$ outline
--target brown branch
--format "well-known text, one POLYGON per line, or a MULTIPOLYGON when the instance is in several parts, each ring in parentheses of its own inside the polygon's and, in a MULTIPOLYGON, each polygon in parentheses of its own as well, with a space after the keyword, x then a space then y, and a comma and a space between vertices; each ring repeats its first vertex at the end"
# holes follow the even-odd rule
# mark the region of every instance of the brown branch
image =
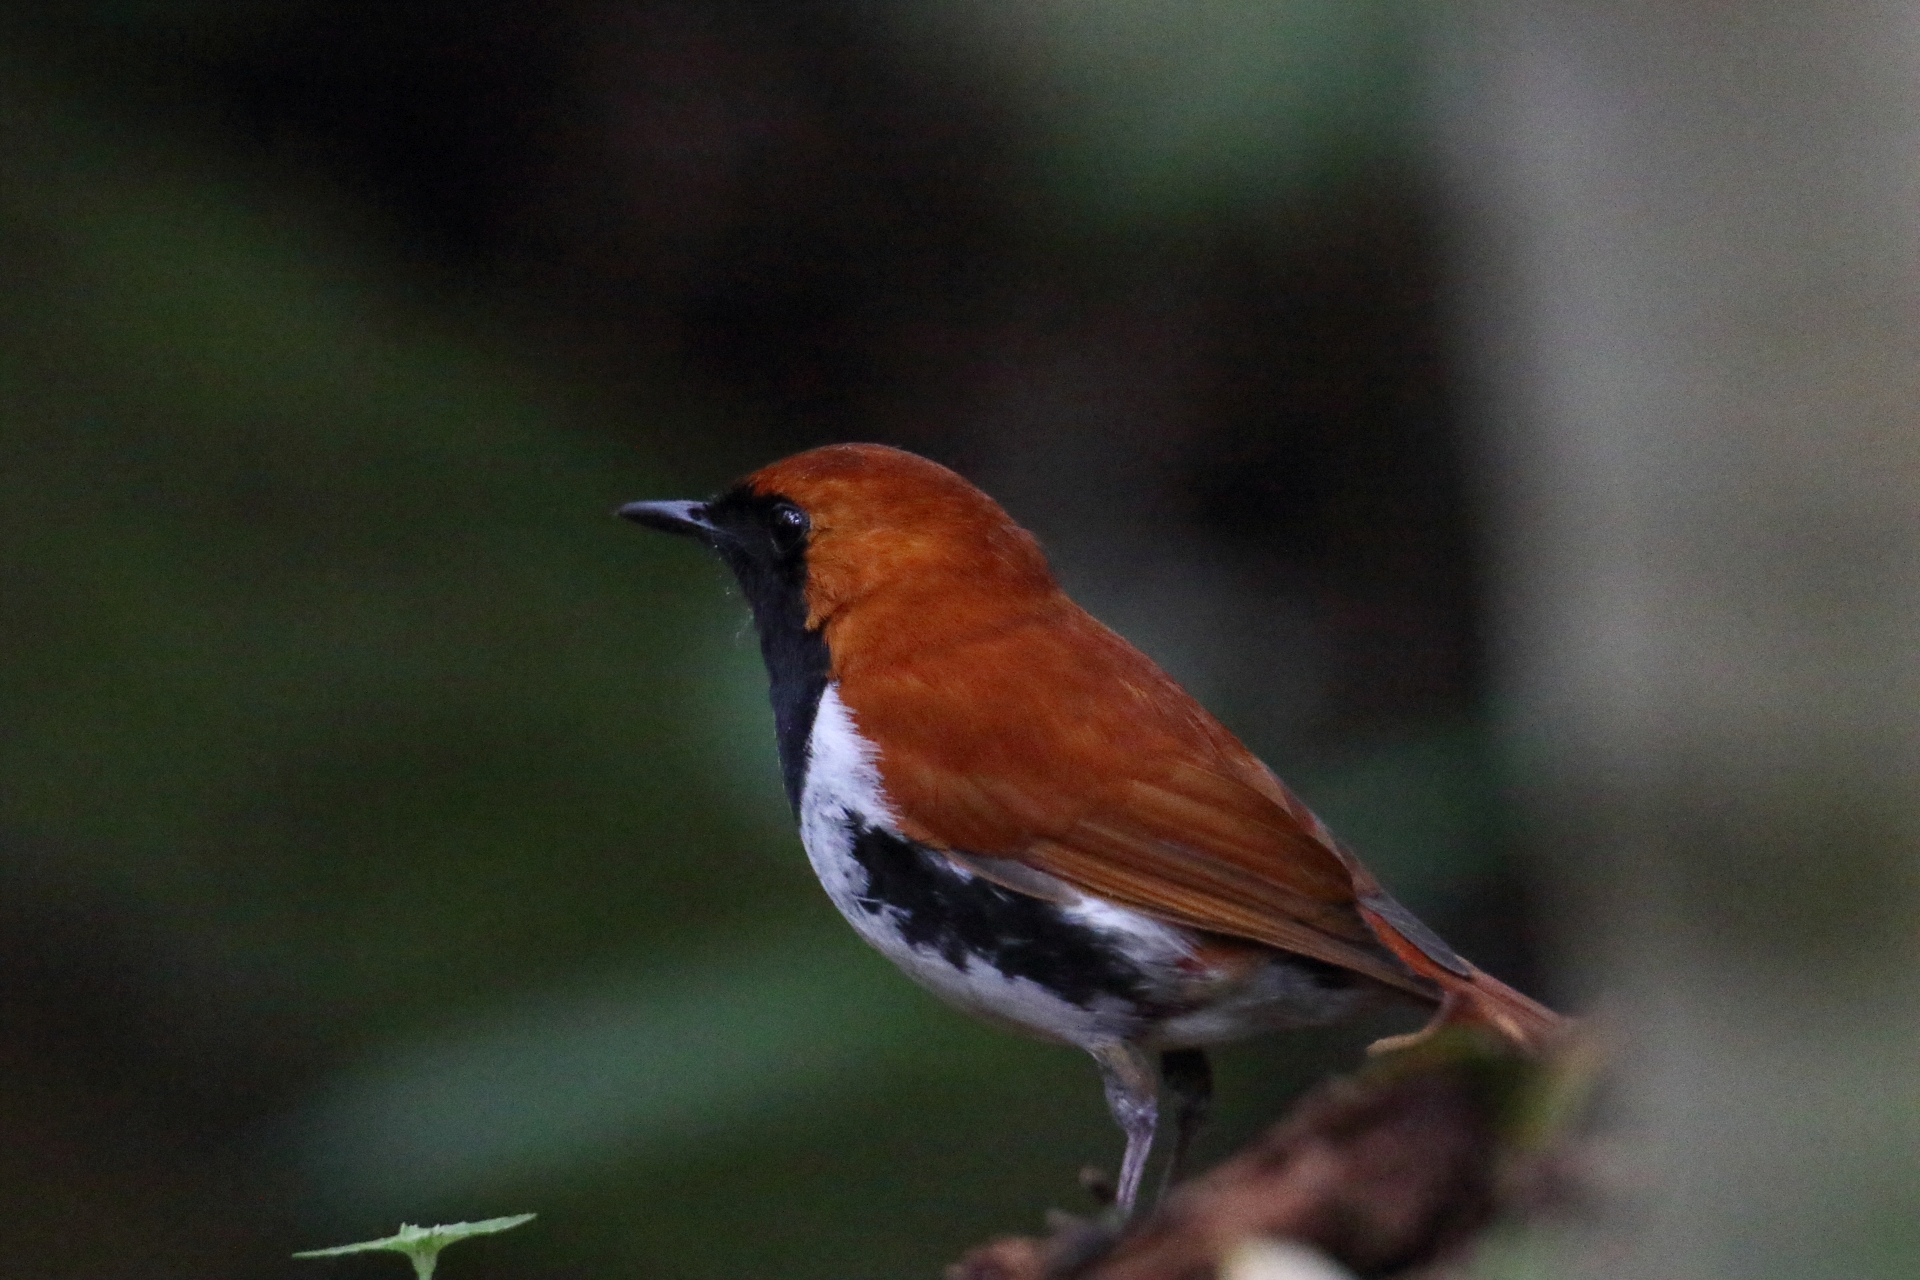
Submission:
POLYGON ((1495 1217, 1524 1215, 1565 1197, 1558 1149, 1565 1140, 1569 1097, 1583 1095, 1594 1074, 1590 1044, 1572 1037, 1541 1059, 1522 1058, 1471 1033, 1451 1033, 1420 1048, 1375 1061, 1357 1075, 1331 1080, 1304 1097, 1282 1121, 1222 1165, 1174 1190, 1161 1208, 1120 1235, 1087 1221, 1065 1220, 1048 1238, 1006 1237, 977 1248, 948 1270, 948 1280, 1206 1280, 1235 1247, 1252 1238, 1277 1237, 1311 1244, 1362 1277, 1397 1276, 1455 1258, 1495 1217))

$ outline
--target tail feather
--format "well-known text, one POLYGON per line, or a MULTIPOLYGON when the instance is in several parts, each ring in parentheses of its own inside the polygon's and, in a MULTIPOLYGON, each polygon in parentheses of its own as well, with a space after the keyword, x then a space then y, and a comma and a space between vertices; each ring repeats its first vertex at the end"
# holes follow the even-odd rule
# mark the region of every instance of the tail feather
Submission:
POLYGON ((1375 1051, 1397 1048, 1426 1038, 1447 1025, 1486 1025, 1527 1052, 1538 1052, 1557 1038, 1570 1021, 1461 959, 1404 908, 1384 894, 1362 894, 1358 910, 1381 942, 1415 973, 1434 982, 1441 989, 1441 1005, 1426 1028, 1412 1035, 1382 1041, 1373 1046, 1375 1051))

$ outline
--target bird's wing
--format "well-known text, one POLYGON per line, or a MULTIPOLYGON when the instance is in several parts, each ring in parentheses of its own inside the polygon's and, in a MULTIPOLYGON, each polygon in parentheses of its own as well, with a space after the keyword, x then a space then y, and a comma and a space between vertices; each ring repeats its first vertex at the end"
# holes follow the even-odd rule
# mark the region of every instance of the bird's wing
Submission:
POLYGON ((873 669, 836 671, 842 697, 864 734, 879 744, 878 769, 904 832, 938 847, 1023 864, 1071 886, 1175 923, 1265 944, 1337 965, 1432 1000, 1437 990, 1381 943, 1360 911, 1352 868, 1313 815, 1217 722, 1145 657, 1063 599, 1064 612, 970 640, 962 661, 952 651, 873 669))

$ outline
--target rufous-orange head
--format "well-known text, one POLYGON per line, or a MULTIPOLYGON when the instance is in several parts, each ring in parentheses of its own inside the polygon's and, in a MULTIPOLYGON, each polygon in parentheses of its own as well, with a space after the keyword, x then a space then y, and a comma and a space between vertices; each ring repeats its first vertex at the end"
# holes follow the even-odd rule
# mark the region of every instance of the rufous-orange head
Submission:
POLYGON ((888 659, 906 649, 926 652, 1039 610, 1072 608, 1060 591, 1036 541, 987 495, 944 466, 899 449, 873 444, 835 444, 803 452, 761 468, 709 502, 638 502, 622 508, 621 515, 651 527, 698 538, 717 551, 733 570, 754 610, 765 648, 770 637, 818 635, 830 648, 833 673, 888 659))
POLYGON ((949 469, 917 455, 881 444, 826 445, 777 461, 745 478, 741 487, 763 498, 789 500, 807 516, 806 583, 809 625, 819 626, 864 603, 904 604, 909 598, 990 596, 1010 605, 1023 596, 1057 589, 1037 541, 1013 521, 992 498, 949 469))

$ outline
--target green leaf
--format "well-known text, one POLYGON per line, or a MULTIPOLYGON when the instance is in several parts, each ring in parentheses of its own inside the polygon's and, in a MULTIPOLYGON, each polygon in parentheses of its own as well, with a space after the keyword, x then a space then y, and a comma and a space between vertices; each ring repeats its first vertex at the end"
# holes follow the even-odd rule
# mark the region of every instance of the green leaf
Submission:
POLYGON ((536 1214, 528 1213, 472 1222, 465 1222, 424 1227, 402 1224, 397 1233, 387 1238, 294 1253, 295 1258, 318 1258, 373 1251, 390 1251, 406 1254, 412 1262, 418 1280, 431 1280, 439 1252, 451 1243, 470 1236, 494 1233, 514 1228, 531 1220, 536 1214))

